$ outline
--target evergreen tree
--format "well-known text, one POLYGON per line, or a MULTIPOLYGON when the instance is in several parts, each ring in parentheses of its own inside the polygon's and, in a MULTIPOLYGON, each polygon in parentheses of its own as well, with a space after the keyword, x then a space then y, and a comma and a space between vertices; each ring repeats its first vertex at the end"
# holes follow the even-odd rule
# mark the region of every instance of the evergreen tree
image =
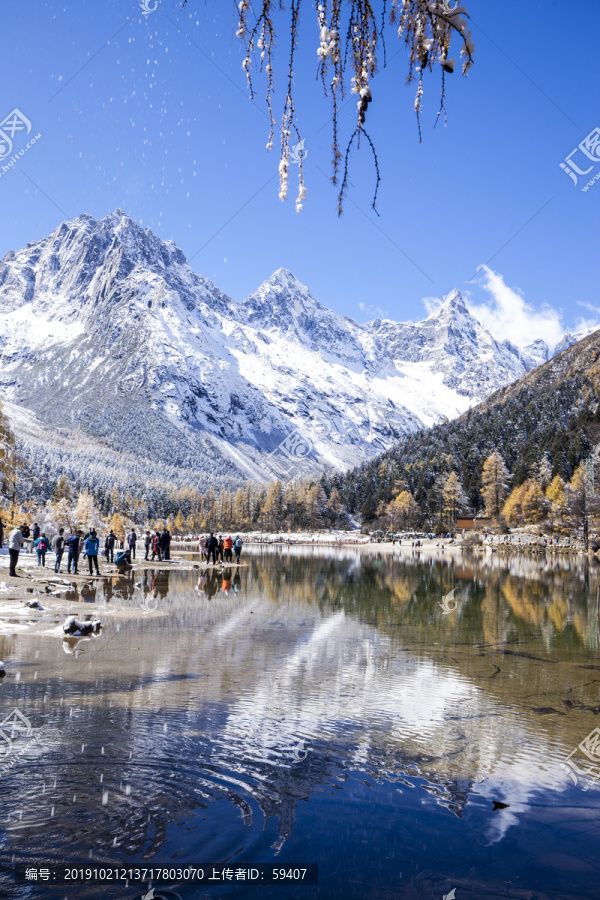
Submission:
POLYGON ((494 451, 485 461, 482 473, 482 486, 481 493, 485 506, 486 514, 495 519, 499 519, 503 502, 509 491, 509 482, 511 477, 504 461, 498 452, 494 451))
POLYGON ((400 524, 404 530, 407 530, 410 524, 414 524, 418 520, 420 513, 419 507, 411 494, 407 491, 403 489, 389 505, 388 510, 392 522, 396 529, 400 524))
POLYGON ((444 484, 442 492, 444 515, 447 520, 455 527, 457 516, 461 512, 465 512, 468 506, 468 501, 464 490, 456 472, 452 471, 446 480, 444 484))
POLYGON ((60 476, 53 494, 53 500, 59 501, 63 499, 68 501, 72 501, 73 497, 72 489, 69 480, 65 474, 60 476))
POLYGON ((552 471, 552 465, 548 453, 545 452, 537 467, 536 479, 543 491, 549 486, 553 478, 552 471))
POLYGON ((569 510, 572 524, 576 527, 582 528, 585 551, 589 549, 589 516, 592 509, 592 496, 591 487, 588 481, 587 475, 583 464, 580 464, 576 469, 569 485, 567 495, 569 510))
POLYGON ((552 533, 556 524, 562 525, 565 518, 568 512, 566 485, 560 475, 556 475, 546 490, 546 497, 549 503, 549 516, 552 533))
POLYGON ((528 482, 526 481, 514 488, 506 500, 502 510, 502 514, 510 526, 513 527, 523 524, 523 499, 527 490, 528 482))
POLYGON ((539 482, 532 479, 525 483, 526 487, 522 501, 522 510, 523 518, 526 524, 536 524, 542 521, 545 517, 549 505, 539 482))

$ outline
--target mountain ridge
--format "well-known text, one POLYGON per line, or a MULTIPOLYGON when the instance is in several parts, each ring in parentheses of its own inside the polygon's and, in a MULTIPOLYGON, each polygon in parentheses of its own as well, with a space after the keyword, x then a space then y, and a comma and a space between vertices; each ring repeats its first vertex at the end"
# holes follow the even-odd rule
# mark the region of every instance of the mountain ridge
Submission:
POLYGON ((529 371, 532 362, 520 349, 498 341, 472 316, 459 291, 450 292, 441 307, 418 324, 376 320, 362 324, 326 308, 288 268, 279 268, 242 302, 235 302, 208 279, 194 272, 175 243, 162 240, 118 209, 99 221, 85 213, 18 251, 10 251, 0 263, 0 391, 10 402, 31 411, 40 428, 65 429, 100 441, 115 452, 157 460, 157 464, 217 483, 248 478, 268 480, 273 477, 268 461, 290 434, 299 433, 309 451, 300 461, 315 473, 328 466, 345 470, 377 454, 406 434, 464 412, 468 406, 529 371))
POLYGON ((464 487, 471 510, 481 510, 481 475, 484 461, 494 451, 500 452, 511 474, 511 488, 518 486, 528 478, 535 478, 544 459, 550 464, 552 476, 560 475, 567 483, 582 460, 591 456, 600 438, 600 331, 595 331, 562 351, 547 362, 524 375, 514 383, 501 388, 476 406, 449 422, 436 425, 428 431, 406 436, 391 449, 343 475, 333 475, 327 481, 328 489, 337 488, 347 511, 352 514, 364 513, 366 520, 374 519, 377 503, 389 503, 400 484, 414 496, 423 512, 431 518, 439 507, 440 485, 453 470, 464 487))

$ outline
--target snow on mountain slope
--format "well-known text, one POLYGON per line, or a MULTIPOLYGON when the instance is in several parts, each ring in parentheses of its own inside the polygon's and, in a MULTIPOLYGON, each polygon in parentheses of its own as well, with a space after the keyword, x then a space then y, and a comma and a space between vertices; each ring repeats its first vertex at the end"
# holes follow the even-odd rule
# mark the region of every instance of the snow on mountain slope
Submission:
POLYGON ((528 368, 534 368, 547 362, 550 356, 549 348, 545 341, 539 339, 521 349, 521 355, 525 363, 528 368))
POLYGON ((580 329, 576 332, 571 332, 570 330, 566 330, 561 340, 554 348, 551 355, 555 356, 564 350, 583 339, 597 330, 600 326, 595 325, 580 329))
MULTIPOLYGON (((516 379, 528 369, 518 349, 507 343, 498 343, 469 312, 459 291, 454 290, 445 300, 439 309, 430 314, 423 322, 416 324, 375 320, 371 326, 378 350, 392 358, 396 369, 402 373, 414 372, 414 364, 425 363, 428 371, 442 376, 443 384, 454 391, 460 397, 476 400, 483 399, 499 387, 516 379)), ((465 410, 470 403, 459 403, 465 410)), ((455 414, 453 404, 449 415, 455 414)))
POLYGON ((404 434, 464 411, 468 406, 524 374, 543 350, 533 345, 529 353, 498 342, 470 314, 459 292, 453 292, 436 312, 419 324, 375 320, 363 326, 324 307, 287 269, 279 269, 242 303, 235 303, 208 280, 194 273, 175 244, 161 240, 118 210, 98 222, 86 214, 57 228, 50 236, 9 254, 0 263, 0 389, 4 398, 32 412, 39 427, 85 435, 118 452, 157 460, 157 464, 233 479, 271 477, 264 460, 293 432, 301 435, 315 469, 328 465, 346 469, 382 450, 404 434))
POLYGON ((289 270, 280 268, 240 305, 240 314, 247 323, 268 334, 293 341, 308 349, 315 349, 330 362, 339 361, 346 366, 350 362, 362 363, 364 352, 359 336, 360 328, 351 320, 340 316, 323 306, 289 270))

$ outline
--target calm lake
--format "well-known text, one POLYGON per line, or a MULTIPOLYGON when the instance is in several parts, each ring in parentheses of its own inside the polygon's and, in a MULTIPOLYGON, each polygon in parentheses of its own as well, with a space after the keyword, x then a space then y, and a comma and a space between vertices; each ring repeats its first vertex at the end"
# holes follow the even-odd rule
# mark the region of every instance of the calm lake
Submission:
POLYGON ((319 885, 266 886, 235 880, 205 885, 176 882, 156 889, 155 898, 390 898, 597 898, 600 894, 600 749, 600 640, 597 567, 593 564, 546 557, 416 559, 409 547, 378 555, 357 550, 244 548, 244 567, 217 573, 196 569, 139 572, 78 591, 72 608, 98 615, 104 626, 99 636, 81 640, 21 633, 0 637, 0 655, 11 674, 0 683, 0 714, 4 720, 16 709, 24 717, 0 728, 6 748, 0 760, 0 897, 5 898, 142 898, 151 884, 66 885, 40 882, 15 884, 14 865, 185 869, 204 865, 238 868, 264 863, 286 870, 319 864, 319 885), (106 607, 123 609, 122 617, 106 617, 106 607))

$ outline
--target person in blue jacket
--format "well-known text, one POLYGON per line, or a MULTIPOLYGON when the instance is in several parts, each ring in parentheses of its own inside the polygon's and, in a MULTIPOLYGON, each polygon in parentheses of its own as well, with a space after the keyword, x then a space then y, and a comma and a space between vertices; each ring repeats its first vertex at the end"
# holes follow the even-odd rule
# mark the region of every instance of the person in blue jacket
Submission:
POLYGON ((99 575, 98 559, 99 545, 99 539, 94 529, 92 528, 87 535, 84 542, 84 552, 88 559, 89 569, 89 574, 93 575, 93 566, 95 566, 96 575, 99 575))
POLYGON ((236 564, 239 565, 240 563, 240 558, 242 550, 243 544, 242 538, 238 535, 235 539, 233 544, 234 552, 235 550, 236 564))
POLYGON ((45 567, 45 562, 46 552, 50 549, 50 545, 45 533, 41 533, 34 542, 33 549, 37 552, 38 562, 38 566, 45 567))

